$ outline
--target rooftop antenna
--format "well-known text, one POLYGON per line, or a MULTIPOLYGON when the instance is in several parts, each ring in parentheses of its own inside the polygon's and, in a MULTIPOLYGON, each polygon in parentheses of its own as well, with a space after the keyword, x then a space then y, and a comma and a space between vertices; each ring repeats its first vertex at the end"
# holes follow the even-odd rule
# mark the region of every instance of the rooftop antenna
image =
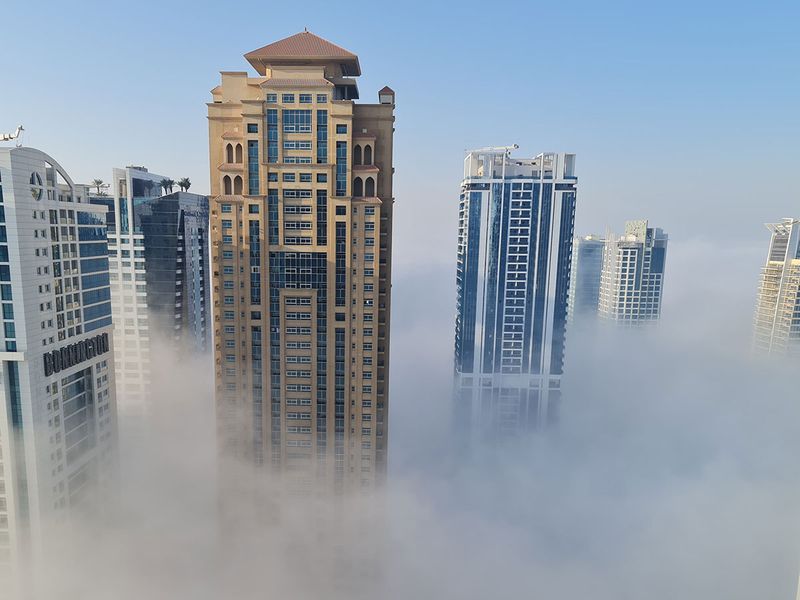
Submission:
POLYGON ((21 133, 25 130, 23 126, 19 125, 14 133, 4 134, 0 134, 0 141, 10 141, 17 138, 16 147, 22 147, 21 133))

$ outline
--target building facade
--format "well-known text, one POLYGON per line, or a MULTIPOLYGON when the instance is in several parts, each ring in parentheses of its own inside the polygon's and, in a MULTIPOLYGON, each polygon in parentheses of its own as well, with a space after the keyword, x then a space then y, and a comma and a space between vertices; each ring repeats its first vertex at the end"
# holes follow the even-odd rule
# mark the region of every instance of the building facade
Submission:
POLYGON ((488 149, 467 153, 460 198, 457 268, 457 310, 455 340, 455 414, 460 430, 488 438, 499 438, 542 426, 557 416, 564 359, 566 321, 577 185, 574 154, 542 154, 530 159, 512 158, 509 148, 488 149))
POLYGON ((757 351, 769 354, 783 355, 788 354, 795 356, 800 354, 800 220, 787 218, 779 222, 766 225, 772 234, 766 263, 761 272, 754 323, 754 346, 757 351))
POLYGON ((335 489, 372 487, 385 474, 388 437, 388 391, 391 259, 394 93, 388 88, 379 91, 377 104, 360 103, 355 77, 361 73, 357 55, 305 31, 244 55, 259 75, 253 78, 245 72, 223 72, 208 107, 212 203, 212 261, 214 300, 216 396, 221 447, 225 453, 274 468, 302 488, 321 478, 332 482, 335 489))
POLYGON ((115 332, 115 361, 120 397, 120 410, 127 415, 146 415, 151 409, 152 352, 154 343, 166 343, 179 354, 208 351, 212 342, 207 306, 210 300, 208 255, 209 251, 208 223, 209 219, 208 197, 161 186, 172 180, 141 167, 130 166, 123 169, 114 168, 112 178, 112 196, 92 196, 90 202, 106 206, 107 210, 109 253, 115 332))
POLYGON ((605 245, 605 239, 596 235, 588 235, 583 237, 575 237, 573 245, 573 250, 568 307, 569 322, 586 317, 596 317, 598 311, 599 297, 605 245))
POLYGON ((661 311, 668 237, 660 228, 650 227, 647 220, 626 221, 625 234, 618 237, 608 236, 604 254, 599 295, 599 313, 602 319, 629 326, 633 326, 656 321, 660 318, 661 311))
POLYGON ((87 190, 74 184, 59 164, 43 152, 30 148, 0 149, 0 295, 2 299, 3 335, 0 357, 0 572, 21 574, 45 555, 52 524, 70 520, 78 511, 93 504, 95 486, 109 476, 116 461, 117 433, 109 274, 104 209, 87 203, 87 190))

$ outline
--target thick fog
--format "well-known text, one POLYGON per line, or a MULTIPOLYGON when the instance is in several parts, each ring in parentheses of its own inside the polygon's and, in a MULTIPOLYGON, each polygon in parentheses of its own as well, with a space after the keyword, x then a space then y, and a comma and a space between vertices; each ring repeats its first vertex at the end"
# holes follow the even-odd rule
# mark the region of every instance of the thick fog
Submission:
POLYGON ((41 597, 92 599, 193 598, 541 598, 750 600, 754 598, 793 598, 800 558, 800 479, 795 463, 800 451, 796 365, 755 360, 749 353, 750 322, 760 253, 759 248, 717 249, 716 261, 707 261, 711 242, 670 247, 664 320, 651 330, 622 332, 590 324, 570 329, 564 399, 559 425, 544 433, 464 456, 454 452, 449 424, 452 334, 453 284, 449 265, 398 269, 394 284, 390 433, 390 475, 387 489, 371 497, 297 499, 277 496, 268 480, 251 486, 251 471, 243 465, 225 465, 242 486, 225 521, 219 519, 210 365, 159 357, 157 409, 146 431, 125 431, 119 493, 103 513, 79 525, 76 539, 65 539, 63 551, 41 580, 41 597), (263 498, 261 513, 253 514, 249 500, 254 492, 263 498))

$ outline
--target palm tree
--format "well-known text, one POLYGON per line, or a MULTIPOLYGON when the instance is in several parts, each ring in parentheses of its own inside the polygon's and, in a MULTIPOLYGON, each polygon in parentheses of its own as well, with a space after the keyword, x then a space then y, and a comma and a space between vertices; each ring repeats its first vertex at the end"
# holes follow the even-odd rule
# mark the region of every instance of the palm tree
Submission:
POLYGON ((189 178, 184 177, 177 182, 177 184, 182 191, 187 191, 187 193, 191 185, 191 182, 189 178))
POLYGON ((98 196, 103 195, 104 192, 102 190, 104 183, 102 179, 93 179, 92 183, 91 185, 96 188, 98 196))
POLYGON ((160 184, 163 189, 165 194, 172 193, 174 185, 175 185, 175 181, 169 178, 165 178, 160 181, 160 184))

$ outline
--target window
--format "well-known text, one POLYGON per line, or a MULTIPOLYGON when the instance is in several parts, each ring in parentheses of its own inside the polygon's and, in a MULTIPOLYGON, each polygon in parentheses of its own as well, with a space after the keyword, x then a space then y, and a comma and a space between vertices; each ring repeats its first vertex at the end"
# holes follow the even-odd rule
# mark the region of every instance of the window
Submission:
POLYGON ((345 124, 337 124, 336 127, 336 133, 339 134, 346 134, 347 132, 347 125, 345 124))
POLYGON ((294 173, 283 173, 283 174, 282 178, 284 182, 292 182, 296 181, 296 177, 294 173))
POLYGON ((283 94, 282 97, 282 102, 285 103, 294 103, 295 99, 294 94, 283 94))
POLYGON ((258 124, 256 123, 248 123, 247 126, 247 133, 258 133, 258 124))
POLYGON ((311 110, 283 110, 283 129, 284 133, 293 133, 297 132, 302 133, 311 133, 311 110))
POLYGON ((301 173, 300 176, 300 182, 312 182, 312 174, 310 173, 301 173))
POLYGON ((325 173, 318 173, 316 177, 317 184, 318 183, 326 183, 327 181, 327 174, 325 173))
POLYGON ((277 172, 271 172, 269 173, 268 174, 268 182, 277 182, 278 180, 278 176, 277 172))
POLYGON ((269 103, 277 103, 277 94, 273 93, 268 93, 267 96, 266 102, 269 103))
POLYGON ((221 207, 221 212, 224 213, 231 213, 232 211, 232 205, 230 204, 222 204, 221 207))
POLYGON ((312 103, 312 95, 310 94, 299 94, 299 102, 302 104, 308 104, 312 103))
POLYGON ((346 206, 336 206, 336 210, 335 214, 338 216, 342 216, 347 214, 346 211, 346 206))
POLYGON ((316 99, 317 103, 327 103, 327 98, 328 98, 326 94, 317 94, 317 95, 316 99))
POLYGON ((365 216, 371 216, 375 215, 375 207, 369 206, 368 206, 364 208, 364 212, 365 216))
POLYGON ((278 163, 278 109, 267 109, 267 140, 268 144, 267 151, 267 159, 269 163, 278 163))
POLYGON ((259 205, 252 204, 248 206, 248 210, 249 214, 258 214, 259 212, 259 205))
POLYGON ((222 227, 223 229, 227 229, 232 228, 232 220, 228 219, 223 219, 222 222, 222 227))
POLYGON ((318 110, 317 113, 317 164, 327 164, 328 150, 327 146, 328 142, 327 125, 327 110, 318 110))

